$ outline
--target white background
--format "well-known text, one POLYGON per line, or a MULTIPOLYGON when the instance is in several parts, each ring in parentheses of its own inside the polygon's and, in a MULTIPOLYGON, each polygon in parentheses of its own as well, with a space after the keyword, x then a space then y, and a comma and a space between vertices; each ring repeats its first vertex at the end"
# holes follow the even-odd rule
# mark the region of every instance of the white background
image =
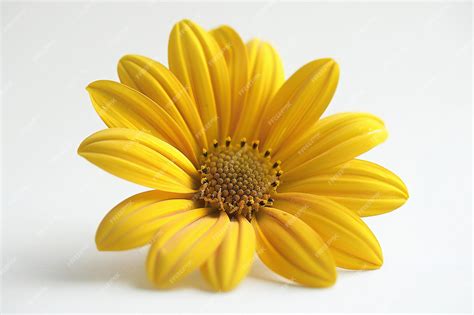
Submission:
POLYGON ((2 312, 116 312, 232 311, 369 312, 470 312, 472 291, 471 135, 472 8, 470 3, 355 3, 351 2, 287 4, 276 2, 229 4, 176 4, 151 1, 143 3, 99 3, 94 1, 74 4, 37 3, 2 3, 2 185, 2 312), (225 23, 233 26, 246 40, 258 36, 273 43, 283 59, 287 76, 312 59, 331 56, 339 62, 342 71, 339 86, 328 112, 363 111, 375 113, 385 120, 390 133, 388 141, 364 156, 391 169, 403 178, 412 196, 404 207, 386 215, 365 219, 381 243, 386 261, 381 270, 369 272, 340 271, 336 285, 329 289, 310 289, 287 284, 258 262, 239 288, 228 294, 212 294, 197 273, 169 292, 153 290, 146 279, 144 265, 146 250, 102 254, 94 248, 94 231, 106 212, 124 198, 146 189, 113 177, 77 156, 76 149, 81 140, 104 126, 94 112, 84 87, 96 79, 117 79, 116 64, 121 55, 132 53, 146 55, 166 63, 168 34, 174 23, 187 16, 208 29, 225 23))

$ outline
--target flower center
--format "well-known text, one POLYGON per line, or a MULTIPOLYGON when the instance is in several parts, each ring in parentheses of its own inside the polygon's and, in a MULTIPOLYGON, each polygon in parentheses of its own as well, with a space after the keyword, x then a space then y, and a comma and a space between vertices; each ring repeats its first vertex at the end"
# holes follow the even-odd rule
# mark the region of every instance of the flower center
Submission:
POLYGON ((232 144, 229 136, 222 146, 215 139, 211 151, 203 150, 203 159, 200 170, 201 176, 201 185, 198 198, 204 200, 207 204, 226 212, 231 216, 239 214, 250 220, 253 213, 261 207, 271 205, 273 201, 271 195, 279 185, 282 172, 280 168, 280 161, 272 163, 269 149, 262 154, 258 148, 259 142, 255 141, 249 146, 244 137, 239 144, 232 144))

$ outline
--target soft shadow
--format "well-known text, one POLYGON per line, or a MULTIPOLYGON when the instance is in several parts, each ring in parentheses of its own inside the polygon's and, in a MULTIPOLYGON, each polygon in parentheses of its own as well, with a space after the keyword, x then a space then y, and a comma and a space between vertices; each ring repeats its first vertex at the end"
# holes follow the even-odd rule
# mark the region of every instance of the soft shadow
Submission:
POLYGON ((209 292, 213 292, 209 286, 205 283, 205 279, 202 278, 199 271, 195 271, 169 288, 162 289, 154 287, 147 278, 143 276, 142 281, 134 281, 133 284, 134 287, 139 289, 146 290, 161 291, 165 292, 188 289, 195 289, 209 292))
MULTIPOLYGON (((22 276, 26 282, 32 280, 42 283, 54 281, 61 283, 95 283, 99 289, 106 289, 112 286, 125 283, 138 289, 153 291, 161 291, 154 287, 146 277, 145 263, 148 248, 119 252, 99 252, 93 244, 79 246, 70 245, 52 248, 53 244, 44 244, 40 253, 36 252, 27 253, 28 258, 24 260, 22 276), (60 257, 58 253, 62 253, 64 257, 60 257), (45 247, 50 245, 50 249, 45 247)), ((199 272, 195 272, 164 291, 168 291, 188 289, 195 289, 203 291, 211 291, 205 280, 201 278, 199 272)))
POLYGON ((337 268, 338 277, 339 276, 344 278, 348 278, 356 276, 362 275, 365 273, 369 272, 371 273, 376 272, 381 269, 367 270, 363 269, 359 270, 351 270, 347 269, 337 268))
MULTIPOLYGON (((101 285, 105 289, 114 285, 125 283, 135 288, 150 291, 169 291, 193 289, 203 291, 214 292, 197 270, 169 288, 162 290, 153 286, 146 276, 145 264, 148 247, 134 250, 118 252, 99 252, 93 244, 77 244, 73 245, 70 243, 59 246, 49 243, 42 247, 40 251, 27 253, 28 258, 25 262, 22 275, 25 281, 35 280, 41 283, 53 281, 68 283, 74 282, 81 283, 96 283, 100 290, 101 285), (63 257, 58 256, 61 252, 63 257)), ((248 276, 260 281, 271 282, 281 286, 302 287, 276 274, 268 268, 256 257, 248 276)), ((338 270, 339 273, 348 274, 353 274, 359 271, 338 270)))
POLYGON ((256 257, 252 266, 248 276, 258 280, 275 283, 282 286, 301 287, 301 286, 294 283, 278 275, 272 271, 267 267, 256 257))
POLYGON ((146 251, 138 250, 125 252, 113 253, 99 253, 100 256, 113 255, 112 259, 109 257, 96 258, 91 264, 81 266, 63 274, 69 279, 75 281, 99 281, 107 283, 116 282, 125 282, 134 287, 142 290, 153 291, 168 291, 188 289, 196 289, 208 292, 210 288, 206 286, 203 279, 200 278, 199 272, 195 272, 186 277, 169 288, 161 289, 154 287, 147 278, 145 269, 146 251))

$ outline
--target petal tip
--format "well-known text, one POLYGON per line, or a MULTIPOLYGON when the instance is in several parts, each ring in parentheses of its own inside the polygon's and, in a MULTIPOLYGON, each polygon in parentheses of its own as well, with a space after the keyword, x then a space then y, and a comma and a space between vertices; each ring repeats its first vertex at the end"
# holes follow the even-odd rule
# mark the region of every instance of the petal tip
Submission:
POLYGON ((85 88, 85 90, 89 93, 91 93, 91 88, 92 90, 91 84, 93 83, 89 83, 85 88))
POLYGON ((373 259, 368 260, 362 265, 360 269, 363 270, 373 270, 380 269, 384 263, 384 259, 382 249, 377 240, 376 244, 374 249, 373 250, 374 255, 373 259))
POLYGON ((123 65, 123 63, 128 62, 133 63, 137 60, 144 59, 149 59, 145 57, 140 55, 134 54, 126 54, 121 57, 118 62, 118 65, 123 65))
POLYGON ((179 26, 189 27, 193 25, 196 25, 196 23, 191 20, 187 18, 185 19, 179 20, 175 25, 175 27, 181 27, 179 26))
POLYGON ((320 59, 321 62, 322 60, 323 66, 324 67, 326 67, 332 70, 337 72, 334 74, 338 75, 339 71, 339 66, 336 60, 330 57, 327 58, 320 59))
POLYGON ((402 192, 403 194, 404 200, 403 204, 409 199, 410 195, 407 187, 405 183, 401 180, 400 180, 402 188, 402 192))
POLYGON ((375 270, 380 269, 383 265, 383 258, 382 258, 369 262, 367 262, 359 267, 358 269, 361 270, 375 270))
POLYGON ((370 261, 366 261, 366 263, 359 269, 364 270, 373 270, 380 269, 382 266, 384 262, 384 260, 382 250, 380 246, 379 246, 377 251, 375 253, 376 257, 370 261))
POLYGON ((95 244, 98 251, 111 251, 112 249, 105 244, 104 239, 103 237, 99 237, 99 232, 100 226, 96 233, 95 240, 95 244))
POLYGON ((85 143, 84 145, 85 140, 81 142, 76 151, 79 156, 84 157, 84 151, 85 143))
POLYGON ((337 281, 337 273, 335 268, 332 268, 334 269, 329 272, 328 271, 327 277, 324 279, 319 279, 319 280, 316 285, 315 285, 311 287, 327 288, 332 287, 337 281))
POLYGON ((228 293, 234 290, 237 286, 237 284, 235 285, 220 285, 217 287, 213 287, 214 290, 219 293, 228 293))
POLYGON ((93 90, 99 83, 100 85, 101 80, 98 80, 91 82, 87 85, 85 89, 90 93, 92 89, 93 90))
POLYGON ((105 85, 103 84, 115 83, 117 83, 116 82, 109 80, 97 80, 90 83, 86 86, 86 91, 91 95, 94 90, 99 89, 105 85))
POLYGON ((326 58, 325 59, 325 60, 327 64, 332 66, 336 66, 338 65, 336 60, 330 57, 326 58))
POLYGON ((101 244, 96 242, 96 247, 98 251, 107 251, 107 249, 101 244))

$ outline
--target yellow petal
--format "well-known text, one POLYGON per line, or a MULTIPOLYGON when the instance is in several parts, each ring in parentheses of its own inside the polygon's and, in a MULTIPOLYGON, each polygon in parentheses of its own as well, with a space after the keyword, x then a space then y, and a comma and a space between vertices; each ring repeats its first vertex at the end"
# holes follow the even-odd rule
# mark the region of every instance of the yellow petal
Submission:
POLYGON ((173 220, 159 229, 155 237, 156 241, 152 245, 149 252, 147 260, 147 271, 149 279, 158 287, 167 287, 171 286, 201 266, 213 253, 220 244, 226 233, 229 223, 228 215, 222 211, 215 212, 215 210, 207 209, 202 209, 208 211, 214 211, 214 213, 198 217, 185 213, 175 220, 173 220))
POLYGON ((152 241, 153 236, 156 232, 158 228, 185 211, 197 208, 196 204, 192 199, 193 194, 179 194, 154 190, 137 194, 123 201, 113 208, 104 218, 100 224, 96 233, 96 244, 98 249, 103 251, 120 250, 125 250, 142 246, 152 241))
POLYGON ((218 44, 225 58, 227 65, 229 75, 231 92, 231 119, 229 129, 229 134, 232 135, 236 127, 237 121, 240 114, 246 93, 245 88, 248 81, 249 74, 248 65, 248 59, 246 47, 239 35, 235 30, 228 26, 224 25, 215 29, 210 32, 218 44))
POLYGON ((273 271, 289 279, 307 286, 318 287, 325 287, 330 286, 335 283, 336 277, 335 263, 324 242, 315 231, 300 219, 286 212, 277 209, 269 208, 263 208, 257 214, 255 219, 252 220, 257 239, 257 252, 262 261, 273 271))
POLYGON ((191 158, 197 166, 197 162, 193 145, 188 136, 164 108, 162 104, 158 104, 143 94, 123 84, 112 81, 102 80, 91 83, 87 88, 92 102, 97 112, 109 128, 125 128, 138 130, 147 132, 169 143, 191 158))
POLYGON ((230 106, 231 99, 229 77, 228 71, 224 54, 215 40, 210 34, 194 23, 188 20, 183 20, 175 25, 170 35, 168 51, 169 68, 177 77, 185 87, 189 87, 189 91, 195 102, 198 107, 209 143, 214 139, 222 140, 227 137, 230 123, 230 106))
POLYGON ((258 138, 260 126, 264 121, 264 112, 269 102, 284 81, 284 74, 283 65, 279 56, 275 49, 269 44, 257 39, 255 39, 247 43, 247 49, 249 61, 249 72, 248 81, 241 88, 239 93, 245 94, 245 98, 243 106, 235 132, 234 137, 238 139, 245 137, 250 141, 258 138))
POLYGON ((147 133, 135 130, 118 128, 112 128, 97 132, 84 140, 78 150, 79 154, 97 166, 114 175, 138 184, 164 191, 180 193, 194 193, 198 185, 197 180, 200 176, 193 165, 184 155, 171 145, 147 133))
POLYGON ((388 134, 383 122, 375 116, 369 114, 353 113, 345 113, 330 116, 320 121, 304 136, 298 139, 294 143, 288 142, 293 153, 281 154, 275 154, 273 158, 283 160, 282 166, 285 170, 285 174, 283 180, 287 182, 304 179, 315 175, 324 170, 346 162, 378 145, 386 140, 388 134))
POLYGON ((231 221, 224 238, 220 245, 201 268, 202 273, 211 286, 217 291, 229 291, 235 288, 248 273, 253 261, 255 250, 255 233, 250 223, 243 217, 239 216, 236 220, 231 221))
POLYGON ((354 213, 343 206, 327 198, 310 194, 298 193, 279 193, 275 199, 274 206, 298 217, 316 231, 325 242, 332 254, 338 267, 357 270, 366 269, 378 269, 383 263, 382 251, 376 238, 365 223, 354 213))
POLYGON ((300 180, 296 180, 292 182, 286 182, 279 187, 279 191, 284 192, 303 192, 325 196, 343 205, 357 214, 361 216, 370 216, 385 213, 393 210, 404 204, 408 198, 408 192, 406 186, 398 176, 386 169, 374 163, 361 160, 352 160, 338 166, 321 172, 314 176, 300 180))
POLYGON ((264 145, 266 149, 270 148, 276 153, 287 141, 302 133, 315 123, 327 107, 335 91, 338 82, 339 74, 339 69, 337 63, 331 59, 318 59, 307 64, 295 72, 283 85, 269 104, 265 113, 260 134, 260 138, 265 140, 264 145))
POLYGON ((160 63, 148 58, 136 55, 126 55, 119 60, 118 67, 118 72, 121 82, 146 95, 166 111, 174 120, 189 140, 195 151, 199 154, 203 147, 207 147, 207 140, 203 133, 204 127, 201 120, 196 106, 188 93, 188 91, 173 74, 173 73, 160 63))

